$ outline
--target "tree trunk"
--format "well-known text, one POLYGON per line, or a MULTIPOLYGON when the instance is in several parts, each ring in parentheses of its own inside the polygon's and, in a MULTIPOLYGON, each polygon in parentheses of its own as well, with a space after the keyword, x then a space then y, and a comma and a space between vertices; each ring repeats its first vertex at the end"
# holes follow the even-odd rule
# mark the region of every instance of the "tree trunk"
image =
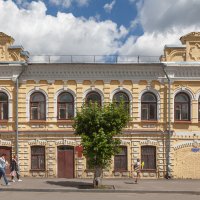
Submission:
POLYGON ((102 168, 101 168, 97 166, 96 165, 94 173, 94 177, 93 182, 94 188, 97 188, 101 186, 102 184, 102 168))

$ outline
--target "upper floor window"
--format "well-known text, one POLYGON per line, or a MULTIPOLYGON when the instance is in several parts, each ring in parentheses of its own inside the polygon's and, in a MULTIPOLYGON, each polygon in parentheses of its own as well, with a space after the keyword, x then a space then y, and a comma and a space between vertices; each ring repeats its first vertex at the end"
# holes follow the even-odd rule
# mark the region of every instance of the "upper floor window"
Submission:
POLYGON ((143 94, 141 100, 141 119, 144 120, 157 120, 157 100, 156 96, 153 93, 147 92, 143 94))
POLYGON ((113 100, 118 106, 122 100, 123 102, 125 107, 128 111, 129 113, 129 107, 130 103, 129 98, 127 94, 123 92, 119 92, 115 93, 113 97, 113 100))
POLYGON ((190 120, 190 99, 188 95, 184 93, 180 92, 182 93, 179 93, 175 96, 174 105, 175 120, 178 121, 186 121, 190 120))
POLYGON ((58 97, 58 102, 57 100, 58 108, 58 114, 57 116, 59 120, 63 120, 70 119, 74 117, 74 99, 72 95, 73 94, 71 94, 67 92, 65 92, 61 93, 58 97))
POLYGON ((142 146, 141 149, 141 162, 145 162, 144 163, 143 169, 156 169, 156 147, 154 146, 142 146))
POLYGON ((8 120, 8 97, 5 93, 1 92, 0 93, 0 120, 8 120))
POLYGON ((46 120, 46 100, 44 95, 40 92, 36 92, 32 94, 30 98, 30 119, 33 120, 46 120))
POLYGON ((86 96, 86 104, 89 104, 89 102, 94 103, 96 102, 100 107, 102 105, 101 101, 101 97, 99 93, 94 91, 95 92, 89 92, 86 96))

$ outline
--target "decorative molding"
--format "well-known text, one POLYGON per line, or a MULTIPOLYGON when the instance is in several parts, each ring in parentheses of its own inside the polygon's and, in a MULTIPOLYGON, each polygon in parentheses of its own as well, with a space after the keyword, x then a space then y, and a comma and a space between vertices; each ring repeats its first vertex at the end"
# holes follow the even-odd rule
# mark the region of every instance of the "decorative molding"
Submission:
POLYGON ((121 141, 120 139, 121 145, 125 146, 130 145, 131 145, 131 141, 129 140, 125 140, 121 139, 121 141))
POLYGON ((0 146, 6 146, 11 147, 12 146, 12 142, 7 140, 4 140, 0 139, 0 146))
POLYGON ((36 140, 32 140, 27 143, 31 146, 37 145, 41 145, 43 146, 47 145, 47 140, 34 139, 36 140))
POLYGON ((179 143, 175 145, 174 144, 174 148, 173 146, 174 150, 177 150, 183 148, 191 147, 192 149, 192 147, 196 148, 200 146, 200 141, 198 140, 195 140, 191 141, 187 141, 180 143, 179 143))
POLYGON ((159 142, 154 140, 146 139, 148 140, 140 141, 140 145, 142 146, 147 145, 154 146, 158 146, 159 144, 159 142))
POLYGON ((63 140, 59 140, 55 141, 55 143, 57 146, 62 145, 76 146, 80 144, 80 142, 74 140, 64 139, 63 140))

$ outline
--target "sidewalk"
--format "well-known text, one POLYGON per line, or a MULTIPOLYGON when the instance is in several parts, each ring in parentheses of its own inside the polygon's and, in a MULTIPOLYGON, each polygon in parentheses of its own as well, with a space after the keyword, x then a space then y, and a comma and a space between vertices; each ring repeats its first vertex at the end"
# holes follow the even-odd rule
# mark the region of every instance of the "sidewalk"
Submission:
POLYGON ((28 192, 32 191, 39 192, 107 192, 111 193, 115 192, 122 193, 161 193, 194 194, 200 195, 200 180, 168 180, 164 179, 158 180, 140 180, 138 184, 135 184, 133 179, 103 179, 103 185, 108 186, 104 189, 92 189, 92 179, 62 179, 54 178, 50 179, 28 178, 23 178, 23 182, 17 182, 13 183, 9 186, 4 186, 0 185, 0 191, 24 191, 28 192))

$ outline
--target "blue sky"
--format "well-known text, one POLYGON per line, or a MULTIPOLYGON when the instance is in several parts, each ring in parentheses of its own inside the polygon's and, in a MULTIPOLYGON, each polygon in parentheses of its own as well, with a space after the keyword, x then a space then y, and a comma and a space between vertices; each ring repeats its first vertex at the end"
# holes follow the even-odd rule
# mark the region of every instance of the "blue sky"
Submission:
POLYGON ((0 0, 0 31, 12 36, 15 40, 15 44, 23 45, 24 49, 35 55, 44 54, 61 55, 59 54, 70 55, 110 55, 115 54, 137 56, 137 55, 160 56, 163 52, 164 44, 180 44, 179 38, 187 33, 195 31, 200 31, 200 14, 199 10, 200 4, 199 0, 129 0, 39 0, 0 0))

